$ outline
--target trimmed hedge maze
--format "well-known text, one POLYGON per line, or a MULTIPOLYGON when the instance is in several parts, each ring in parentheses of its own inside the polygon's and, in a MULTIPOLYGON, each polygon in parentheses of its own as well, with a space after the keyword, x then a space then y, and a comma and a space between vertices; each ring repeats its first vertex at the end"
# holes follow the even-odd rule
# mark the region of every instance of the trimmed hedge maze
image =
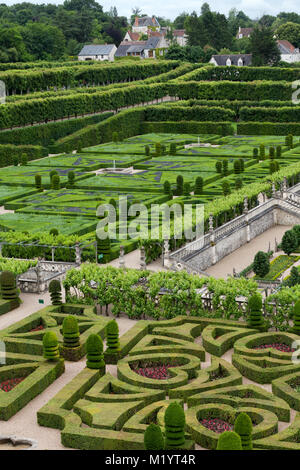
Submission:
POLYGON ((104 337, 106 324, 108 320, 93 313, 93 308, 64 304, 63 306, 47 307, 31 315, 0 332, 0 342, 5 345, 5 364, 0 363, 0 420, 8 420, 32 400, 36 396, 41 393, 65 371, 65 365, 63 357, 57 362, 48 362, 43 357, 43 336, 48 330, 55 333, 59 342, 59 349, 63 352, 63 344, 62 325, 64 318, 71 314, 76 315, 80 333, 80 345, 78 359, 86 354, 86 342, 89 335, 93 333, 104 337))
POLYGON ((210 423, 217 423, 221 428, 232 429, 236 417, 242 412, 247 412, 253 424, 253 449, 291 449, 300 450, 300 414, 291 422, 291 409, 300 410, 300 367, 291 363, 292 343, 298 336, 287 333, 259 333, 241 322, 197 317, 176 317, 175 319, 157 322, 142 320, 138 322, 120 338, 120 349, 114 361, 106 355, 106 371, 85 368, 36 414, 40 425, 61 430, 61 441, 64 446, 78 449, 111 450, 144 450, 144 432, 150 423, 159 424, 164 434, 164 413, 170 402, 176 401, 184 408, 186 421, 184 449, 200 448, 216 449, 219 434, 218 429, 212 429, 210 423), (255 368, 255 361, 265 361, 263 366, 255 368), (233 348, 234 352, 232 363, 230 359, 233 348), (245 362, 249 368, 240 366, 245 362), (270 384, 262 387, 259 383, 270 384), (244 381, 244 377, 252 379, 244 381))

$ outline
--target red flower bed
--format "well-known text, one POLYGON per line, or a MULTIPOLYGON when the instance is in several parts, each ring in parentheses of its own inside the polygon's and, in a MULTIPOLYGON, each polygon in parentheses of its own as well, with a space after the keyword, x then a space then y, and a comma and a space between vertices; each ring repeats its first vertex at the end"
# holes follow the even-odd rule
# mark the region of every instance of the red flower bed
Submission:
POLYGON ((169 368, 176 367, 176 366, 168 364, 166 365, 162 365, 142 368, 142 367, 131 369, 136 373, 144 377, 159 380, 166 380, 170 378, 171 378, 171 376, 168 371, 169 368))
POLYGON ((18 377, 20 378, 15 378, 9 379, 0 383, 0 390, 5 391, 3 392, 8 392, 10 391, 26 378, 27 377, 18 377))
POLYGON ((225 421, 221 419, 217 418, 207 419, 209 418, 205 418, 200 421, 199 422, 205 427, 214 432, 218 433, 222 433, 225 431, 232 431, 234 426, 225 421))
POLYGON ((34 328, 31 330, 30 331, 30 332, 41 331, 39 330, 44 330, 44 326, 42 325, 37 326, 39 327, 34 328))
POLYGON ((282 352, 290 353, 295 351, 296 350, 291 348, 291 347, 284 343, 272 343, 270 344, 264 344, 257 346, 254 348, 252 349, 263 349, 272 348, 278 350, 282 352))

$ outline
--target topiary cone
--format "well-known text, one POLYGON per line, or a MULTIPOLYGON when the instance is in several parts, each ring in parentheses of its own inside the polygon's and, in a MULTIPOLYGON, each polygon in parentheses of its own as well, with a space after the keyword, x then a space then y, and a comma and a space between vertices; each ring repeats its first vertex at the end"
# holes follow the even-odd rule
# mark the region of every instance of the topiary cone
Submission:
POLYGON ((119 336, 119 330, 117 322, 114 319, 107 324, 106 329, 106 333, 107 347, 106 352, 109 353, 118 353, 120 349, 119 336))
POLYGON ((252 440, 252 433, 253 427, 251 419, 246 413, 242 412, 238 416, 235 421, 234 426, 234 431, 240 436, 243 450, 251 450, 253 449, 252 440))
POLYGON ((64 340, 63 345, 66 348, 76 348, 80 346, 80 342, 79 339, 80 335, 79 330, 78 323, 77 319, 74 316, 70 315, 64 319, 62 329, 63 336, 64 340))
POLYGON ((14 274, 10 271, 3 271, 1 274, 0 279, 0 283, 1 295, 3 299, 4 300, 15 301, 19 303, 20 303, 20 301, 16 285, 16 278, 14 274))
POLYGON ((103 353, 103 344, 102 340, 100 336, 95 334, 90 334, 87 340, 86 346, 87 356, 87 362, 86 364, 88 368, 93 369, 100 369, 104 367, 105 367, 105 365, 103 353))
POLYGON ((216 450, 242 450, 242 445, 240 436, 235 432, 233 431, 224 431, 219 437, 216 450))
POLYGON ((254 294, 254 295, 250 297, 248 302, 248 306, 250 313, 249 319, 248 322, 249 326, 255 328, 260 328, 264 326, 264 321, 262 313, 262 298, 260 294, 254 294))
POLYGON ((144 436, 144 441, 145 449, 148 450, 163 450, 164 448, 164 440, 162 432, 160 426, 157 425, 153 423, 151 423, 146 429, 144 436))
POLYGON ((165 428, 166 448, 179 448, 183 446, 185 442, 185 435, 184 431, 185 427, 185 416, 183 408, 179 404, 178 402, 171 402, 167 409, 164 416, 165 428))
POLYGON ((60 358, 58 342, 56 334, 52 331, 49 331, 44 334, 43 339, 43 355, 47 360, 51 361, 55 361, 59 359, 60 358))
POLYGON ((293 325, 292 332, 298 335, 300 335, 300 300, 298 300, 295 304, 294 308, 293 321, 293 325))
POLYGON ((60 305, 62 304, 61 291, 61 284, 59 280, 53 279, 49 284, 49 289, 52 305, 60 305))

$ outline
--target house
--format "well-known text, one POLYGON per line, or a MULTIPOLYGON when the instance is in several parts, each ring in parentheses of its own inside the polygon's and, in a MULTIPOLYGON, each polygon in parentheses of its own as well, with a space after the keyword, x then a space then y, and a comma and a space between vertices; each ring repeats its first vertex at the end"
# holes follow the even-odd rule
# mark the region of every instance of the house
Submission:
POLYGON ((139 54, 141 53, 137 54, 137 50, 131 49, 131 53, 127 54, 128 50, 133 46, 145 46, 146 42, 147 41, 122 41, 117 49, 116 54, 115 52, 115 57, 124 57, 128 55, 141 55, 139 54))
POLYGON ((78 56, 79 61, 95 60, 102 61, 114 61, 114 57, 117 50, 117 47, 113 44, 109 44, 101 45, 94 44, 90 45, 85 45, 80 52, 78 56))
POLYGON ((126 33, 124 38, 123 41, 138 41, 140 36, 140 33, 135 33, 129 30, 126 33))
POLYGON ((289 41, 285 40, 277 40, 277 44, 280 52, 281 57, 281 61, 288 62, 286 63, 300 62, 300 54, 299 49, 295 48, 289 41))
POLYGON ((223 54, 225 55, 213 55, 210 61, 210 63, 211 63, 217 66, 250 66, 252 63, 252 54, 236 54, 232 55, 228 54, 223 54))
POLYGON ((157 30, 155 31, 160 31, 160 25, 158 21, 155 16, 149 17, 145 16, 140 18, 136 15, 134 23, 132 26, 132 32, 142 34, 147 34, 148 29, 157 30))
POLYGON ((240 26, 238 32, 236 36, 237 39, 248 38, 250 37, 254 29, 255 28, 242 28, 240 26))
POLYGON ((174 30, 173 33, 173 38, 179 46, 186 46, 187 42, 187 38, 188 38, 186 34, 184 29, 180 29, 182 30, 174 30))

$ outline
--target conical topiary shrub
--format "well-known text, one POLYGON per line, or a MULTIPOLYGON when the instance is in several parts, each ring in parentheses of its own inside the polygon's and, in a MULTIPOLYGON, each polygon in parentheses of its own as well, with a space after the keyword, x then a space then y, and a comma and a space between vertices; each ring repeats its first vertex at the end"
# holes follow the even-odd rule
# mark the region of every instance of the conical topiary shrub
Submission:
POLYGON ((10 271, 4 271, 1 273, 0 280, 0 287, 1 295, 3 300, 7 300, 12 302, 12 307, 16 307, 19 306, 20 302, 18 291, 16 285, 16 278, 14 274, 10 271))
POLYGON ((185 431, 184 433, 185 425, 185 416, 183 408, 179 404, 178 402, 171 402, 167 409, 164 416, 165 428, 165 433, 166 441, 165 439, 166 448, 180 448, 184 445, 185 441, 185 431))
POLYGON ((105 368, 105 365, 103 351, 103 342, 100 336, 95 334, 91 334, 88 338, 86 344, 87 359, 87 363, 86 364, 88 368, 93 369, 100 369, 105 368))
POLYGON ((64 340, 63 344, 64 348, 76 348, 80 346, 80 342, 79 338, 80 336, 78 324, 76 317, 69 315, 64 319, 62 327, 63 338, 64 340))
POLYGON ((252 442, 252 433, 253 427, 251 419, 248 414, 247 414, 243 412, 238 415, 238 416, 235 421, 234 426, 234 431, 240 436, 243 450, 251 450, 253 449, 252 442))
POLYGON ((61 284, 59 280, 55 280, 54 278, 49 284, 49 289, 52 305, 60 305, 62 304, 61 291, 61 284))
POLYGON ((254 295, 250 297, 248 302, 249 314, 249 318, 248 323, 250 327, 255 328, 263 328, 264 326, 264 321, 262 313, 262 298, 260 294, 254 294, 254 295))
POLYGON ((295 304, 293 311, 293 323, 292 332, 298 335, 300 335, 300 300, 298 300, 295 304))
POLYGON ((56 361, 60 358, 58 342, 56 334, 52 331, 49 331, 44 334, 43 339, 43 354, 46 359, 50 361, 56 361))
POLYGON ((106 352, 113 353, 118 353, 120 349, 119 336, 119 330, 117 322, 113 320, 108 323, 106 327, 106 331, 107 347, 106 352))
POLYGON ((240 436, 235 432, 233 431, 224 431, 219 437, 217 445, 217 450, 242 450, 242 445, 240 436))
POLYGON ((163 450, 164 448, 164 440, 162 432, 160 426, 153 423, 151 423, 146 429, 144 436, 144 445, 146 450, 163 450))

